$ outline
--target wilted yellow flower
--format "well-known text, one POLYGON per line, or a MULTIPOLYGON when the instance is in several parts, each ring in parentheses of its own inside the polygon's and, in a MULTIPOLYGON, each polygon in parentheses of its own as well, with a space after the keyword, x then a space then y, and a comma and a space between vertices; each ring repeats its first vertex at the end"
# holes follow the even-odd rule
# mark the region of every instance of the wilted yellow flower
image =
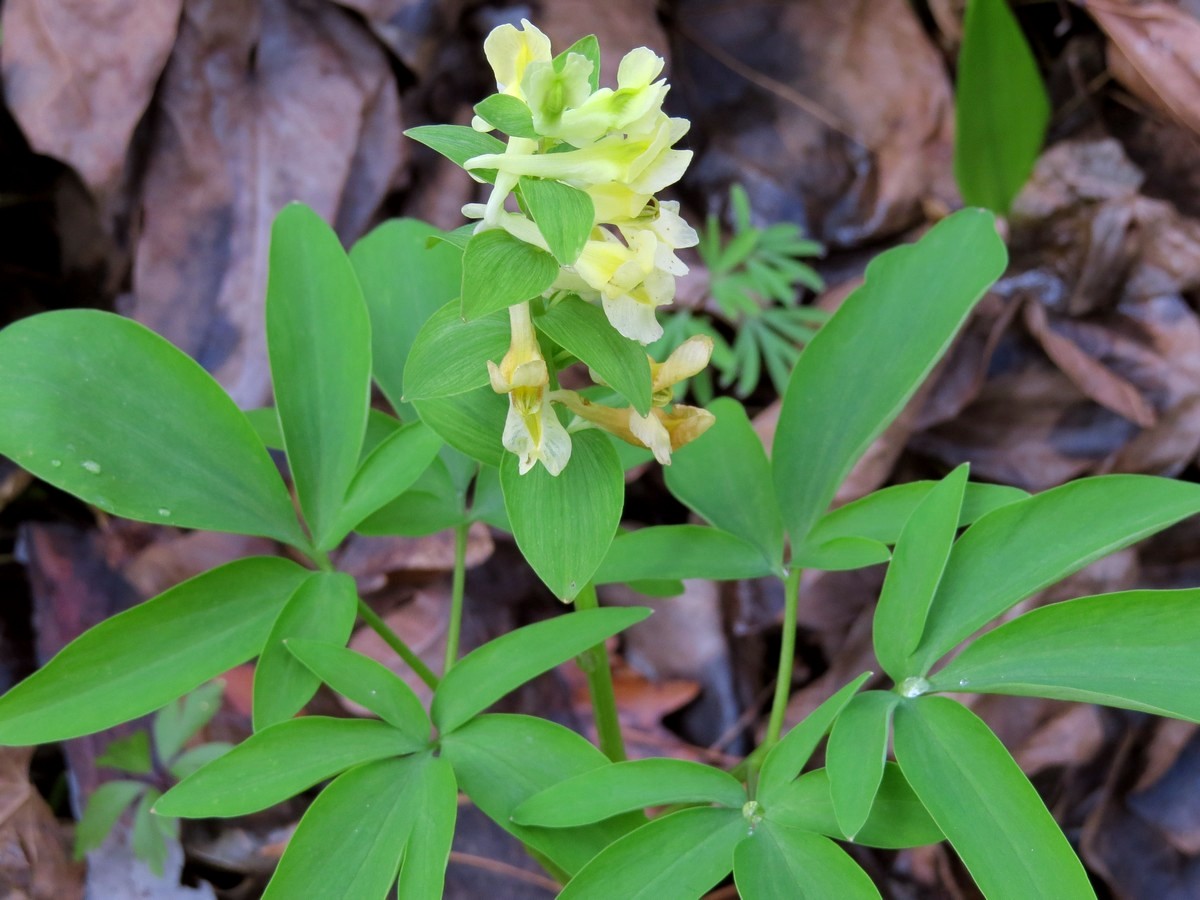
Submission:
MULTIPOLYGON (((671 453, 703 434, 716 420, 712 413, 701 408, 677 404, 668 409, 674 385, 700 372, 707 364, 713 349, 712 339, 699 334, 687 340, 660 364, 651 359, 652 389, 652 407, 648 415, 641 417, 633 407, 616 408, 594 403, 573 391, 557 391, 550 394, 552 400, 562 403, 583 421, 571 427, 598 427, 636 446, 644 446, 651 450, 660 465, 670 465, 671 453)), ((593 373, 595 380, 603 382, 593 373)))

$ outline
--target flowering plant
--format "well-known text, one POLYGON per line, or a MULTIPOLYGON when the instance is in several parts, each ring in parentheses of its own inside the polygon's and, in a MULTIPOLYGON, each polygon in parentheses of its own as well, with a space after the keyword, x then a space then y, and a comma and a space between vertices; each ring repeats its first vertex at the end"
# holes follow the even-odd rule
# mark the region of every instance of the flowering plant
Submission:
MULTIPOLYGON (((324 900, 440 897, 461 793, 532 852, 571 898, 697 898, 731 874, 741 897, 879 898, 879 891, 843 844, 898 850, 948 840, 988 898, 1094 898, 1086 873, 1037 792, 993 732, 958 699, 966 691, 1083 700, 1200 722, 1200 590, 1132 591, 1053 603, 978 634, 1020 602, 1104 555, 1200 512, 1200 486, 1133 474, 1087 479, 1031 496, 1015 488, 971 483, 964 465, 939 480, 893 485, 831 511, 845 477, 926 379, 1007 261, 991 213, 963 209, 871 262, 864 281, 807 343, 787 382, 769 458, 740 403, 718 397, 714 413, 670 404, 674 387, 706 365, 713 345, 698 335, 658 362, 645 354, 693 233, 655 192, 678 178, 688 154, 673 148, 686 126, 662 113, 661 61, 645 49, 624 58, 615 91, 600 88, 594 38, 553 57, 545 37, 529 24, 497 29, 485 47, 500 91, 478 105, 476 127, 432 126, 411 133, 493 187, 486 202, 465 211, 478 221, 449 235, 413 221, 387 222, 346 253, 331 228, 300 204, 283 208, 273 226, 265 318, 276 406, 246 415, 195 362, 138 323, 98 310, 67 310, 26 318, 0 332, 0 451, 43 480, 113 515, 172 526, 256 535, 289 547, 289 553, 243 558, 200 574, 86 631, 0 699, 0 745, 55 742, 101 731, 159 710, 160 751, 178 767, 187 733, 174 700, 254 658, 252 734, 158 797, 140 782, 109 790, 96 814, 106 819, 137 797, 138 823, 174 840, 172 819, 251 814, 327 782, 298 824, 264 896, 324 900), (605 641, 650 615, 644 607, 600 608, 596 586, 620 582, 670 595, 681 578, 781 580, 782 628, 770 713, 757 750, 730 772, 684 760, 626 760, 605 641), (454 529, 455 574, 440 672, 390 629, 331 555, 349 534, 418 534, 454 529), (861 673, 786 730, 803 570, 853 569, 888 564, 871 634, 882 677, 861 673), (512 631, 460 656, 467 529, 478 521, 511 532, 530 567, 573 610, 512 631), (516 687, 576 657, 589 680, 598 745, 549 720, 486 711, 516 687), (662 461, 668 490, 703 523, 659 525, 619 534, 624 496, 623 463, 662 461), (396 671, 346 647, 357 620, 376 631, 432 699, 426 703, 396 671), (297 716, 322 684, 373 714, 364 718, 297 716), (558 385, 557 372, 578 360, 596 384, 576 391, 558 385), (373 381, 400 418, 369 408, 373 381), (282 451, 296 502, 266 448, 282 451), (827 735, 824 766, 808 764, 827 735)), ((124 750, 134 769, 145 769, 149 753, 124 750)))

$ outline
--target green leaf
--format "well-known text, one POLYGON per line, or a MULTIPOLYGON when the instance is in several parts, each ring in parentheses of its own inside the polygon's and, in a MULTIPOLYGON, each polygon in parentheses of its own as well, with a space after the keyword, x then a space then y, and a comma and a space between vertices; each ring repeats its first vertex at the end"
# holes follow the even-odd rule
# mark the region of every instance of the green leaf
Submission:
POLYGON ((285 721, 262 730, 178 783, 156 803, 157 814, 188 818, 227 817, 249 814, 270 807, 358 764, 414 752, 424 744, 380 721, 307 716, 285 721))
POLYGON ((467 322, 460 316, 459 303, 452 301, 432 315, 416 336, 404 374, 405 401, 458 395, 490 384, 487 361, 499 362, 509 349, 511 337, 508 317, 502 310, 467 322))
MULTIPOLYGON (((471 158, 482 155, 504 153, 506 148, 505 143, 490 135, 478 132, 468 126, 446 125, 430 125, 407 129, 403 134, 429 147, 458 165, 465 168, 465 163, 471 158)), ((495 170, 472 169, 470 175, 493 183, 495 179, 495 170)))
POLYGON ((939 657, 1016 603, 1094 561, 1200 511, 1200 486, 1173 480, 1139 475, 1110 475, 1076 481, 1001 508, 978 520, 955 544, 928 614, 925 633, 910 663, 909 671, 923 674, 939 657))
MULTIPOLYGON (((945 838, 914 793, 897 764, 888 761, 867 820, 854 838, 856 844, 887 849, 901 849, 938 843, 945 838)), ((771 822, 815 832, 841 840, 845 838, 835 816, 828 772, 822 768, 804 774, 774 794, 771 804, 764 811, 764 816, 771 822)))
POLYGON ((355 272, 334 231, 308 207, 295 203, 287 205, 276 217, 272 229, 266 302, 266 333, 275 397, 292 476, 304 515, 318 547, 327 547, 346 491, 357 468, 369 407, 371 367, 371 336, 367 310, 355 272))
POLYGON ((765 823, 737 845, 734 856, 734 874, 736 886, 743 900, 826 900, 831 897, 840 900, 878 900, 881 895, 867 874, 846 852, 824 836, 774 823, 765 823))
POLYGON ((256 731, 291 718, 315 693, 321 681, 289 652, 285 642, 291 638, 314 638, 344 646, 350 635, 357 615, 357 591, 353 578, 346 574, 317 572, 300 585, 276 618, 256 666, 253 685, 253 724, 256 731))
POLYGON ((1043 142, 1052 109, 1033 55, 1006 0, 969 0, 966 8, 956 87, 954 173, 965 203, 986 207, 1005 215, 1033 169, 1043 142))
POLYGON ((522 684, 581 653, 650 615, 650 610, 638 607, 613 608, 576 611, 523 627, 492 640, 463 657, 442 679, 432 702, 431 717, 442 734, 451 732, 522 684))
POLYGON ((481 521, 511 535, 512 529, 504 505, 503 491, 500 482, 499 469, 488 466, 481 466, 475 481, 470 512, 471 521, 481 521))
POLYGON ((584 772, 609 764, 609 760, 593 745, 565 727, 543 719, 512 715, 486 715, 477 717, 441 739, 443 754, 452 764, 460 787, 485 814, 516 838, 546 856, 568 873, 573 873, 612 842, 646 820, 642 815, 629 815, 578 828, 548 829, 518 825, 510 819, 517 806, 536 793, 584 772))
POLYGON ((143 782, 126 780, 108 781, 96 789, 88 799, 87 805, 75 831, 74 859, 81 859, 88 852, 100 846, 122 815, 149 787, 143 782))
POLYGON ((955 701, 938 697, 924 697, 897 707, 894 722, 894 749, 898 761, 913 789, 954 848, 984 895, 990 898, 1066 900, 1095 897, 1084 869, 1038 794, 1003 745, 979 718, 955 701))
POLYGON ((430 763, 426 757, 408 757, 367 763, 342 774, 318 796, 301 820, 263 896, 263 900, 346 900, 384 900, 394 882, 414 823, 413 802, 419 794, 423 771, 430 763))
POLYGON ((794 545, 802 545, 856 461, 899 412, 947 349, 974 306, 1005 268, 1007 255, 990 213, 970 209, 957 212, 938 223, 915 244, 891 249, 870 262, 865 283, 848 298, 802 352, 784 398, 772 451, 773 472, 784 521, 794 545))
POLYGON ((616 537, 592 580, 597 584, 653 579, 707 578, 717 580, 735 580, 761 577, 772 574, 772 570, 758 549, 743 540, 717 528, 692 525, 664 525, 640 529, 616 537))
POLYGON ((199 365, 162 338, 132 320, 95 310, 64 310, 24 318, 0 332, 0 452, 41 479, 114 515, 157 524, 265 536, 301 546, 305 541, 284 484, 253 428, 218 384, 199 365))
POLYGON ((360 282, 371 322, 373 375, 389 402, 406 421, 412 416, 411 408, 401 400, 404 390, 403 376, 408 355, 419 330, 430 316, 457 297, 461 287, 462 251, 442 243, 429 247, 428 240, 442 233, 426 223, 413 219, 396 219, 385 222, 356 243, 350 252, 350 258, 360 282))
MULTIPOLYGON (((933 481, 917 481, 883 488, 825 514, 810 533, 809 541, 815 545, 846 537, 864 538, 888 545, 896 544, 904 526, 916 508, 939 482, 933 481)), ((1026 499, 1031 495, 1015 487, 967 482, 958 525, 969 525, 988 513, 1003 506, 1026 499)))
POLYGON ((770 566, 777 571, 782 567, 783 526, 771 479, 770 466, 760 439, 754 431, 743 406, 731 398, 719 398, 709 406, 717 420, 703 436, 678 453, 664 475, 668 488, 682 502, 713 525, 741 538, 758 549, 770 566))
POLYGON ((891 552, 887 545, 871 539, 859 537, 839 537, 824 543, 817 544, 811 539, 796 552, 790 561, 791 567, 829 571, 841 571, 861 568, 886 562, 891 559, 891 552))
POLYGON ((154 767, 151 755, 149 735, 145 730, 139 730, 129 735, 111 741, 100 756, 96 758, 96 766, 114 769, 132 774, 150 774, 154 767))
POLYGON ((493 94, 474 106, 474 113, 494 128, 514 137, 537 140, 540 136, 533 126, 531 111, 527 104, 515 96, 504 94, 493 94))
POLYGON ((521 177, 519 184, 522 197, 531 217, 537 225, 552 254, 561 265, 569 266, 575 263, 583 249, 594 226, 595 210, 591 197, 583 191, 558 181, 531 177, 521 177))
POLYGON ((552 255, 499 229, 478 232, 472 237, 463 256, 463 275, 461 293, 461 314, 464 319, 475 319, 538 296, 552 284, 559 274, 559 265, 552 255))
POLYGON ((573 434, 570 461, 558 476, 552 476, 540 465, 521 475, 517 456, 507 453, 499 466, 507 513, 519 550, 554 595, 565 602, 571 601, 596 573, 611 544, 619 524, 624 500, 624 476, 616 453, 606 436, 593 430, 573 434))
POLYGON ((422 422, 412 422, 401 427, 385 440, 363 461, 349 487, 335 527, 332 531, 323 550, 338 545, 354 527, 412 486, 433 461, 444 444, 440 436, 422 422))
POLYGON ((455 526, 464 521, 466 516, 465 501, 454 484, 444 462, 436 457, 410 489, 358 524, 355 531, 369 535, 391 535, 424 536, 455 526))
POLYGON ((572 295, 557 303, 535 321, 538 330, 544 332, 561 347, 593 369, 609 386, 623 397, 643 416, 649 414, 651 403, 651 372, 646 352, 640 345, 623 337, 608 324, 606 315, 601 308, 572 295))
POLYGON ((499 467, 506 454, 501 441, 508 409, 508 398, 497 393, 488 385, 452 397, 434 398, 415 401, 414 405, 423 422, 436 431, 448 444, 465 454, 487 465, 499 467))
POLYGON ((593 93, 598 90, 601 71, 601 54, 598 40, 594 33, 581 38, 565 50, 558 54, 555 58, 556 67, 560 65, 560 60, 565 63, 568 54, 575 53, 583 56, 592 62, 592 69, 589 78, 590 88, 593 93))
POLYGON ((957 532, 968 471, 965 463, 953 471, 926 495, 907 522, 896 545, 874 616, 873 637, 875 653, 885 671, 898 683, 905 677, 904 664, 921 639, 929 607, 936 592, 957 532))
POLYGON ((456 823, 458 788, 452 767, 445 758, 428 758, 415 787, 411 813, 413 821, 398 884, 397 900, 438 900, 442 898, 446 870, 456 823))
POLYGON ((1036 609, 978 638, 930 681, 934 690, 1028 695, 1103 704, 1200 722, 1200 672, 1196 665, 1200 634, 1200 589, 1170 591, 1133 591, 1081 598, 1036 609))
POLYGON ((227 742, 208 742, 187 750, 179 754, 168 767, 168 772, 176 779, 181 781, 212 761, 219 758, 229 752, 235 746, 227 742))
POLYGON ((831 792, 836 817, 843 834, 853 841, 867 820, 883 776, 888 746, 889 728, 893 711, 900 698, 893 692, 869 691, 852 697, 833 723, 826 753, 831 792))
POLYGON ((258 654, 280 609, 310 572, 285 559, 260 557, 239 560, 201 574, 140 605, 98 624, 70 643, 46 665, 0 698, 0 745, 10 746, 54 742, 97 732, 148 713, 258 654))
POLYGON ((647 900, 670 897, 674 900, 697 900, 732 869, 734 848, 745 835, 747 824, 740 811, 718 808, 693 808, 679 811, 653 820, 618 840, 593 859, 576 874, 559 895, 559 900, 609 900, 618 896, 624 900, 647 900))
POLYGON ((165 706, 155 715, 152 726, 155 748, 160 761, 169 762, 182 750, 185 743, 205 726, 220 709, 224 685, 221 681, 215 681, 198 688, 184 697, 165 706))
POLYGON ((431 724, 419 699, 406 683, 385 666, 373 659, 348 649, 331 644, 297 638, 286 641, 288 650, 325 683, 341 695, 373 712, 408 738, 418 747, 428 744, 431 734, 431 724))
POLYGON ((152 815, 151 808, 160 794, 157 790, 151 789, 143 793, 139 800, 135 811, 131 837, 132 848, 136 857, 144 862, 155 875, 162 877, 168 853, 166 829, 163 828, 163 823, 152 815))
POLYGON ((714 803, 740 810, 747 799, 742 784, 722 770, 695 762, 672 759, 645 759, 616 763, 586 772, 543 791, 521 804, 514 813, 514 820, 520 824, 559 827, 584 825, 630 811, 673 804, 714 803))
POLYGON ((790 730, 767 754, 759 774, 756 795, 769 808, 776 795, 795 779, 808 761, 820 741, 829 730, 835 720, 872 673, 866 672, 842 688, 822 703, 801 722, 790 730))

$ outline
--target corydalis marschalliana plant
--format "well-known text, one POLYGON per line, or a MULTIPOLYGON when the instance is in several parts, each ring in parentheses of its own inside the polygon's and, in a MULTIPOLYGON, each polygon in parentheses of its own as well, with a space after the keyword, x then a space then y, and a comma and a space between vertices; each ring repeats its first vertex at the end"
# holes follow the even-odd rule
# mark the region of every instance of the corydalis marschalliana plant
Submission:
MULTIPOLYGON (((467 204, 463 215, 477 220, 474 235, 497 229, 554 257, 559 268, 540 296, 548 307, 572 295, 602 306, 609 324, 623 337, 646 345, 663 335, 654 310, 673 301, 676 277, 688 271, 674 251, 698 244, 698 234, 680 216, 678 203, 657 200, 654 194, 681 178, 692 152, 673 148, 689 127, 687 120, 667 117, 661 106, 669 86, 659 78, 664 61, 645 47, 632 50, 620 63, 616 89, 599 87, 599 50, 594 38, 585 39, 554 58, 548 37, 524 19, 521 30, 509 24, 494 29, 485 42, 485 54, 495 74, 499 93, 480 104, 473 126, 478 133, 498 130, 510 135, 503 152, 477 154, 460 161, 471 174, 494 185, 486 203, 467 204), (570 187, 569 201, 586 211, 575 241, 562 241, 548 231, 563 225, 562 216, 533 212, 528 194, 532 178, 570 187), (520 199, 515 212, 508 200, 515 192, 520 199)), ((648 414, 596 404, 573 391, 553 389, 551 371, 539 345, 536 321, 528 300, 509 306, 512 345, 500 363, 488 363, 493 390, 510 396, 502 443, 519 458, 522 474, 540 462, 556 476, 571 458, 570 431, 601 427, 628 442, 651 449, 660 463, 670 464, 671 452, 705 431, 714 419, 706 410, 670 404, 670 385, 703 369, 711 354, 711 340, 698 337, 661 364, 650 359, 654 403, 648 414), (559 403, 576 415, 568 428, 560 424, 551 404, 559 403)))

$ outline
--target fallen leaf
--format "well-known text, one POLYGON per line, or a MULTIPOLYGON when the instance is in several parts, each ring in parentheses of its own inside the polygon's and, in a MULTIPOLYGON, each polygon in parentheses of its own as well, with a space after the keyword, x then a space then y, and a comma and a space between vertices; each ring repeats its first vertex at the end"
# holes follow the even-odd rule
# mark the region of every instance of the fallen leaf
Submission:
POLYGON ((147 162, 137 209, 132 293, 120 308, 172 341, 212 372, 243 408, 264 405, 271 395, 262 315, 271 220, 283 205, 295 199, 309 204, 347 240, 362 234, 395 179, 404 154, 396 84, 384 52, 361 23, 344 10, 328 4, 296 4, 280 0, 194 0, 186 5, 175 48, 163 76, 152 127, 147 136, 147 162))
POLYGON ((36 151, 56 158, 73 167, 104 206, 111 203, 125 174, 134 131, 147 109, 175 41, 183 0, 161 0, 148 4, 133 0, 12 0, 4 4, 0 25, 4 35, 0 56, 6 102, 36 151))
POLYGON ((1113 75, 1138 97, 1200 135, 1200 20, 1181 7, 1164 2, 1131 2, 1127 0, 1086 0, 1085 6, 1109 38, 1108 63, 1113 75))
POLYGON ((83 865, 71 862, 66 836, 50 808, 29 780, 29 764, 34 748, 0 748, 0 896, 14 900, 77 900, 83 896, 83 865))
POLYGON ((818 0, 800 5, 758 0, 732 5, 720 0, 692 0, 675 9, 672 101, 692 120, 698 154, 686 183, 709 197, 723 195, 731 181, 743 182, 756 215, 763 221, 791 221, 831 247, 853 247, 899 233, 924 221, 924 201, 934 197, 953 209, 957 194, 949 174, 952 151, 952 96, 944 64, 910 6, 900 0, 818 0))

